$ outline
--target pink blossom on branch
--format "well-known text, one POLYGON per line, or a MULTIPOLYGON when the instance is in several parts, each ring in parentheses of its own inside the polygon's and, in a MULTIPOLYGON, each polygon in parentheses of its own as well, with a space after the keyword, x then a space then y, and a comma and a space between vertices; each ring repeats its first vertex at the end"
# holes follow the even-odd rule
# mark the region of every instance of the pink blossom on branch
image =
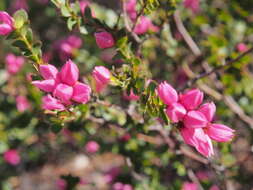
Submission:
POLYGON ((137 17, 136 4, 137 4, 136 0, 127 0, 129 1, 124 1, 124 8, 126 11, 129 17, 132 21, 136 21, 135 20, 137 17))
POLYGON ((182 190, 199 190, 198 185, 196 183, 184 182, 182 188, 182 190))
POLYGON ((84 104, 88 102, 90 98, 91 90, 89 86, 83 83, 78 82, 79 74, 79 70, 75 63, 70 60, 65 63, 60 72, 52 65, 49 64, 45 65, 40 65, 39 71, 42 76, 45 80, 35 81, 31 83, 43 91, 50 93, 42 99, 42 108, 49 110, 58 110, 62 111, 68 106, 75 102, 84 104))
POLYGON ((2 11, 0 11, 0 35, 5 35, 3 36, 10 34, 14 29, 14 21, 12 17, 6 12, 2 11))

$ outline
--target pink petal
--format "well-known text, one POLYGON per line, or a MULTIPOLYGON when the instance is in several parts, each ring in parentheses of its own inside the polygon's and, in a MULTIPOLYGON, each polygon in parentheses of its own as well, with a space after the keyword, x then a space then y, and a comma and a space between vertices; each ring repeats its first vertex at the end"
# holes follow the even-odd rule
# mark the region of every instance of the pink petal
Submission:
POLYGON ((60 103, 60 101, 55 98, 54 98, 50 95, 46 95, 48 96, 44 96, 42 99, 42 108, 48 110, 59 110, 61 111, 65 109, 64 105, 60 103))
POLYGON ((224 142, 231 141, 234 136, 234 132, 236 131, 224 125, 220 124, 211 124, 211 126, 210 126, 206 129, 206 133, 208 134, 210 138, 218 142, 224 142))
POLYGON ((202 112, 196 111, 189 111, 185 117, 183 123, 184 121, 184 125, 189 128, 199 128, 206 127, 206 126, 208 123, 207 119, 205 118, 204 114, 200 113, 202 112))
POLYGON ((14 165, 14 166, 19 164, 21 159, 19 154, 17 150, 13 149, 11 149, 5 152, 4 153, 3 157, 5 161, 12 165, 14 165))
POLYGON ((71 86, 75 85, 76 81, 77 82, 79 75, 79 70, 76 64, 74 63, 70 60, 65 63, 65 64, 62 68, 60 74, 61 81, 66 84, 71 86))
POLYGON ((53 92, 55 88, 56 83, 54 79, 50 79, 46 80, 38 81, 34 81, 31 83, 40 89, 46 92, 53 92))
POLYGON ((191 128, 184 127, 180 129, 180 133, 183 138, 185 143, 192 146, 195 146, 196 143, 194 137, 195 129, 191 128))
POLYGON ((211 140, 208 135, 207 136, 201 128, 198 129, 195 129, 194 137, 195 139, 196 144, 195 145, 196 150, 202 154, 203 155, 207 157, 209 157, 213 155, 214 154, 213 147, 211 140))
POLYGON ((197 89, 192 89, 194 90, 190 90, 185 93, 181 95, 180 96, 180 102, 184 105, 187 110, 191 110, 195 109, 202 103, 203 99, 203 92, 201 92, 201 91, 197 89))
POLYGON ((173 103, 172 105, 167 107, 166 112, 168 116, 172 122, 177 122, 183 119, 186 114, 187 111, 186 110, 180 103, 173 103))
POLYGON ((199 111, 205 115, 206 119, 210 122, 212 121, 216 110, 216 107, 214 103, 212 102, 204 104, 199 108, 198 112, 199 111))
POLYGON ((88 85, 78 82, 73 88, 74 90, 72 98, 72 100, 76 101, 76 102, 85 104, 86 103, 90 100, 91 89, 88 85))
POLYGON ((53 95, 54 93, 55 98, 56 96, 57 98, 65 103, 68 103, 71 98, 73 94, 73 87, 69 86, 65 84, 60 83, 60 84, 57 85, 55 89, 53 95))
POLYGON ((56 79, 58 72, 57 68, 54 65, 48 64, 44 65, 40 65, 39 69, 40 73, 44 79, 56 79))

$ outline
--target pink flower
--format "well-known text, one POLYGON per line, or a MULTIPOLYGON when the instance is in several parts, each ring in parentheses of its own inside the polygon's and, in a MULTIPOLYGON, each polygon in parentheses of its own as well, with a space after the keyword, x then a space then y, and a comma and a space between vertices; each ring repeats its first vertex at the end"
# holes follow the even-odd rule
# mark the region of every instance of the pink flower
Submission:
POLYGON ((15 55, 10 53, 10 54, 7 55, 5 59, 7 70, 10 74, 16 74, 21 68, 25 61, 23 57, 19 56, 15 56, 15 55))
POLYGON ((173 123, 181 121, 183 119, 187 112, 183 105, 182 105, 179 103, 175 103, 171 104, 171 105, 167 107, 166 112, 166 113, 172 122, 175 122, 173 123))
POLYGON ((7 35, 11 33, 14 29, 14 21, 12 17, 6 12, 2 11, 0 11, 0 35, 7 35))
POLYGON ((77 66, 70 60, 65 63, 60 72, 52 65, 48 64, 49 65, 40 65, 39 69, 42 76, 45 80, 37 81, 33 81, 32 84, 45 92, 52 93, 54 97, 50 95, 43 97, 42 101, 42 105, 43 109, 54 110, 59 110, 61 111, 65 109, 65 106, 68 106, 72 104, 72 101, 79 103, 83 103, 84 104, 88 102, 90 98, 91 90, 89 86, 85 84, 78 81, 79 74, 79 70, 77 66))
POLYGON ((43 97, 42 100, 42 108, 46 110, 58 110, 60 111, 65 109, 65 107, 60 101, 55 98, 53 98, 49 93, 48 95, 43 97))
POLYGON ((126 91, 123 96, 126 100, 132 101, 136 101, 139 100, 139 96, 134 94, 133 90, 131 89, 130 93, 131 94, 127 95, 126 91))
POLYGON ((89 141, 85 146, 85 148, 86 152, 91 153, 96 153, 99 149, 100 148, 99 144, 95 141, 89 141))
POLYGON ((203 92, 202 92, 198 89, 192 89, 181 95, 180 94, 179 100, 184 106, 187 110, 191 110, 195 109, 202 103, 204 95, 203 96, 203 92))
POLYGON ((212 185, 209 190, 220 190, 220 188, 216 185, 212 185))
POLYGON ((21 95, 17 97, 16 98, 16 102, 17 108, 19 112, 23 112, 27 110, 28 108, 29 110, 30 104, 26 97, 25 96, 21 96, 21 95))
POLYGON ((164 82, 160 84, 159 85, 157 89, 158 94, 160 98, 166 105, 170 105, 178 101, 178 95, 175 89, 170 85, 166 82, 164 82))
POLYGON ((144 16, 141 16, 139 20, 139 21, 135 27, 133 31, 137 34, 143 34, 149 31, 149 30, 153 32, 158 32, 159 30, 159 28, 153 24, 149 18, 144 16))
POLYGON ((204 104, 197 110, 199 111, 203 114, 204 114, 207 120, 207 121, 212 122, 216 109, 216 107, 214 103, 212 102, 204 104))
POLYGON ((186 115, 183 122, 184 122, 185 127, 192 128, 199 128, 206 127, 206 126, 208 122, 204 114, 199 111, 189 111, 186 115))
POLYGON ((184 2, 183 2, 185 7, 192 10, 193 13, 197 13, 199 10, 199 0, 184 0, 184 2))
POLYGON ((182 188, 182 190, 199 190, 198 185, 194 183, 186 182, 184 182, 182 188))
POLYGON ((123 190, 133 190, 133 188, 130 184, 126 184, 123 186, 123 190))
POLYGON ((58 190, 66 190, 67 189, 67 185, 66 181, 62 179, 58 179, 56 182, 56 186, 58 190))
POLYGON ((109 33, 105 31, 101 32, 97 32, 94 34, 96 41, 97 44, 99 48, 103 49, 105 48, 109 48, 113 47, 115 43, 114 40, 113 36, 109 33))
POLYGON ((101 92, 108 84, 110 81, 110 75, 111 75, 109 70, 103 66, 96 66, 93 71, 92 74, 92 75, 95 80, 96 86, 96 90, 97 92, 101 92))
POLYGON ((21 159, 20 158, 18 151, 14 149, 9 149, 11 150, 6 151, 3 156, 4 160, 8 163, 12 165, 14 165, 14 166, 19 164, 21 159))
POLYGON ((130 19, 134 21, 135 20, 137 16, 136 5, 136 0, 129 0, 124 2, 124 7, 130 19))
POLYGON ((241 52, 242 53, 248 50, 248 48, 246 44, 244 43, 241 43, 237 44, 236 48, 238 52, 241 52))

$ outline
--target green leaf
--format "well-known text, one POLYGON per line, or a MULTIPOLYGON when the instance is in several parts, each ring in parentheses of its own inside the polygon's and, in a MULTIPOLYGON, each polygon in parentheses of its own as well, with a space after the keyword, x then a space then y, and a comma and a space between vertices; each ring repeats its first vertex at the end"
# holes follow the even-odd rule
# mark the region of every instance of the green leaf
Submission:
POLYGON ((16 29, 20 29, 24 24, 25 23, 28 21, 28 16, 25 10, 21 9, 22 10, 18 10, 17 13, 16 11, 13 17, 14 19, 14 26, 16 29))
POLYGON ((76 20, 70 17, 69 19, 68 17, 67 24, 68 28, 70 31, 74 28, 72 27, 78 22, 76 20))
POLYGON ((88 33, 87 29, 83 26, 82 25, 79 29, 81 34, 86 34, 84 35, 88 34, 88 33))
POLYGON ((61 8, 61 13, 63 17, 70 17, 71 15, 70 11, 68 9, 65 5, 62 5, 61 8))
POLYGON ((27 30, 26 37, 29 42, 32 43, 33 39, 33 33, 31 28, 28 28, 27 30))

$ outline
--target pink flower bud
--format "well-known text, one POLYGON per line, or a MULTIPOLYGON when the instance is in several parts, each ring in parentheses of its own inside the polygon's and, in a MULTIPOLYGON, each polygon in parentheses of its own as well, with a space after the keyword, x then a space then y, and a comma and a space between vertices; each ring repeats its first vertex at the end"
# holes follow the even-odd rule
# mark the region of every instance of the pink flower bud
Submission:
POLYGON ((60 84, 57 85, 54 91, 53 95, 63 102, 64 103, 68 104, 68 103, 71 98, 73 94, 73 87, 69 86, 65 84, 60 83, 60 84))
POLYGON ((170 85, 166 82, 162 82, 164 83, 159 84, 157 91, 158 91, 158 94, 160 98, 166 105, 170 105, 178 101, 178 95, 175 89, 170 85))
POLYGON ((62 82, 66 84, 71 86, 75 85, 76 81, 77 82, 79 75, 79 70, 75 63, 74 63, 70 60, 65 63, 65 64, 62 68, 60 72, 60 77, 62 82))
POLYGON ((36 80, 38 81, 33 81, 32 84, 36 86, 38 88, 46 92, 53 92, 55 88, 56 83, 54 79, 47 79, 49 80, 44 80, 40 81, 36 80))
POLYGON ((199 190, 198 185, 194 183, 186 182, 184 182, 182 188, 182 190, 199 190))
POLYGON ((1 11, 0 12, 0 35, 7 35, 11 33, 14 29, 14 27, 13 23, 14 23, 13 19, 7 12, 1 11))
POLYGON ((101 92, 108 84, 110 81, 110 75, 111 75, 109 70, 103 66, 96 66, 93 71, 92 74, 92 75, 95 80, 96 86, 96 90, 97 92, 101 92))
POLYGON ((184 0, 184 2, 183 2, 185 7, 192 10, 193 13, 197 13, 199 10, 199 0, 184 0))
POLYGON ((194 90, 190 90, 185 93, 181 95, 180 96, 180 101, 184 106, 187 110, 191 110, 195 109, 202 103, 203 99, 203 92, 201 92, 201 91, 197 89, 192 89, 194 90))
POLYGON ((23 57, 19 56, 15 56, 15 55, 10 53, 10 54, 7 55, 5 59, 6 64, 7 68, 7 71, 11 74, 16 74, 21 68, 25 61, 23 57))
POLYGON ((131 89, 130 93, 131 94, 127 95, 126 91, 123 96, 126 100, 132 101, 136 101, 139 100, 139 96, 134 94, 133 90, 131 89))
POLYGON ((248 50, 248 48, 246 44, 244 43, 240 43, 238 44, 237 44, 236 48, 238 52, 242 53, 248 50))
POLYGON ((96 42, 99 48, 103 49, 105 48, 109 48, 113 47, 115 43, 114 40, 113 36, 109 33, 105 31, 101 32, 97 32, 93 35, 95 35, 96 42))
POLYGON ((218 142, 226 142, 232 140, 233 136, 234 138, 234 132, 236 132, 232 129, 224 125, 220 124, 212 124, 205 130, 206 132, 206 134, 208 134, 210 138, 218 142))
POLYGON ((23 112, 27 110, 28 108, 29 110, 30 104, 26 97, 25 96, 21 96, 21 95, 17 97, 16 98, 16 102, 17 108, 19 112, 23 112))
POLYGON ((187 112, 183 105, 182 105, 179 103, 173 103, 173 104, 167 107, 166 112, 171 121, 175 123, 176 122, 181 121, 183 119, 187 112))
POLYGON ((90 100, 91 89, 88 85, 78 82, 77 82, 75 86, 73 86, 74 91, 73 93, 72 100, 74 100, 76 102, 85 104, 86 103, 90 100))
POLYGON ((204 104, 199 108, 198 112, 199 111, 203 114, 204 114, 207 120, 207 121, 211 122, 213 120, 216 109, 216 107, 214 103, 212 102, 204 104))
POLYGON ((183 121, 185 126, 189 128, 199 128, 206 127, 208 123, 208 122, 204 114, 198 111, 189 111, 185 117, 184 116, 184 121, 183 121))
POLYGON ((96 153, 99 149, 100 148, 99 144, 95 141, 89 141, 85 146, 85 148, 86 152, 91 153, 96 153))
POLYGON ((19 164, 21 159, 20 158, 18 151, 14 149, 9 149, 11 150, 6 151, 3 156, 4 160, 8 163, 12 165, 14 165, 14 166, 19 164))
POLYGON ((48 95, 43 97, 42 100, 42 108, 46 110, 58 110, 60 111, 65 109, 64 105, 60 103, 60 101, 54 98, 50 95, 48 93, 48 95))
POLYGON ((45 65, 40 65, 39 69, 40 73, 44 79, 56 79, 58 72, 57 68, 53 65, 49 64, 45 65))

